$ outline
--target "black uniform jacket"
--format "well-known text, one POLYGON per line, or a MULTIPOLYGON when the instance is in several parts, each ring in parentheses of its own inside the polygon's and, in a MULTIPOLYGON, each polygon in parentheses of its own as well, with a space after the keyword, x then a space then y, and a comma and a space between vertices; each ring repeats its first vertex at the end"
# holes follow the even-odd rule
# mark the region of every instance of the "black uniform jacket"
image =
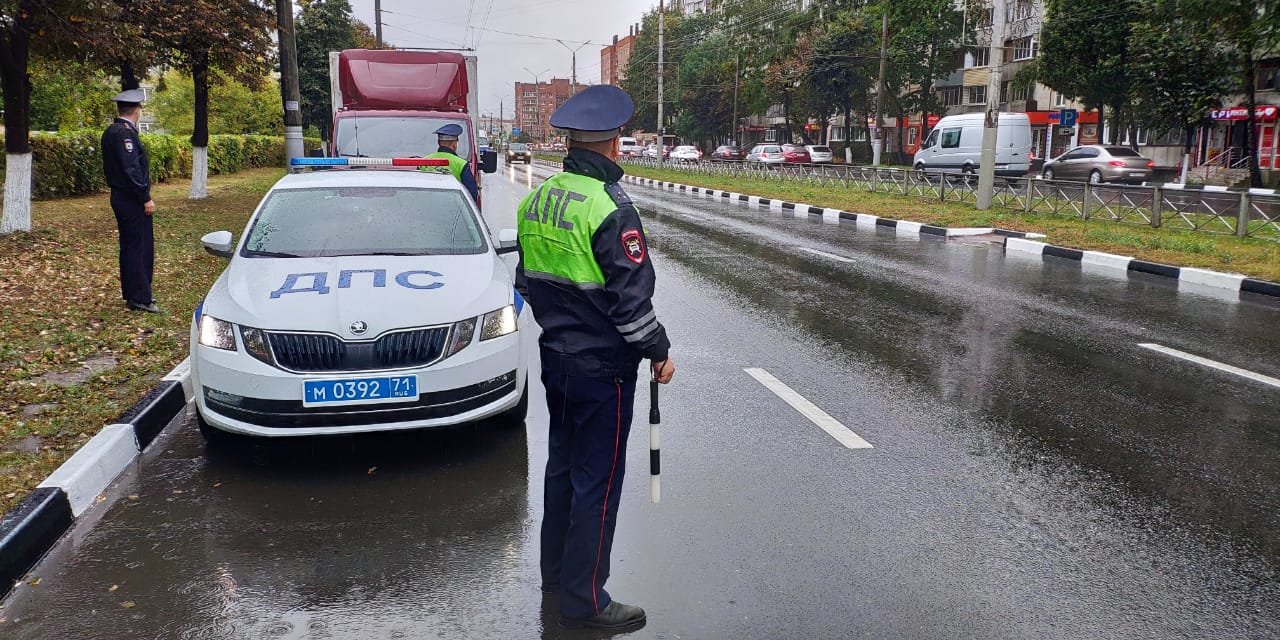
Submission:
POLYGON ((524 277, 523 259, 517 269, 517 289, 529 300, 542 331, 540 340, 543 369, 572 375, 602 377, 631 377, 636 375, 640 360, 647 358, 655 362, 667 359, 670 345, 665 329, 657 320, 651 299, 655 289, 655 273, 646 249, 642 251, 638 262, 635 253, 629 255, 624 237, 638 235, 643 247, 647 247, 639 214, 630 199, 617 183, 624 173, 620 166, 599 154, 581 149, 571 149, 564 163, 565 171, 604 181, 604 191, 617 207, 597 228, 592 238, 592 251, 605 279, 604 288, 585 288, 548 279, 524 277))
POLYGON ((140 205, 150 200, 149 160, 136 129, 130 121, 117 117, 103 134, 101 143, 104 171, 108 186, 115 192, 132 195, 140 205))

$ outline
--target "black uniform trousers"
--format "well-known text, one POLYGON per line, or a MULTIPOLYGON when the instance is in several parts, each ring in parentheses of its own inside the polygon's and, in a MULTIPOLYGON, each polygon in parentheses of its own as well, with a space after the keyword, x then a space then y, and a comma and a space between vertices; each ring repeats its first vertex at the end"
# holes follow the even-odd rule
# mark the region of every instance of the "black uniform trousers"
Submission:
POLYGON ((595 616, 612 601, 603 587, 609 575, 610 557, 625 468, 626 449, 632 418, 636 377, 589 377, 575 376, 543 367, 542 380, 546 390, 550 419, 549 450, 544 489, 545 510, 541 533, 541 568, 544 584, 559 584, 561 593, 560 614, 577 620, 595 616))
POLYGON ((110 203, 116 218, 119 234, 119 262, 122 297, 128 302, 143 305, 153 302, 152 285, 154 262, 154 243, 152 217, 145 214, 143 203, 138 202, 136 194, 112 189, 110 203))

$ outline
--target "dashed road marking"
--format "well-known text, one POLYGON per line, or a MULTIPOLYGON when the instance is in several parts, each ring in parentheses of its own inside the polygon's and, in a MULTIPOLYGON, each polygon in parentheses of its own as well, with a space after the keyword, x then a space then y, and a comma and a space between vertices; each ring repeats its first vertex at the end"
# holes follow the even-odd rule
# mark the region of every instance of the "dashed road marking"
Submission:
POLYGON ((1280 379, 1275 378, 1223 363, 1154 343, 1140 343, 1139 346, 1153 351, 1184 360, 1217 370, 1235 375, 1280 389, 1280 379))
POLYGON ((796 410, 847 448, 852 449, 871 449, 872 445, 764 369, 758 368, 747 368, 743 370, 796 410))
POLYGON ((854 263, 857 262, 853 259, 819 250, 806 247, 796 247, 800 250, 808 253, 826 258, 844 263, 854 263))

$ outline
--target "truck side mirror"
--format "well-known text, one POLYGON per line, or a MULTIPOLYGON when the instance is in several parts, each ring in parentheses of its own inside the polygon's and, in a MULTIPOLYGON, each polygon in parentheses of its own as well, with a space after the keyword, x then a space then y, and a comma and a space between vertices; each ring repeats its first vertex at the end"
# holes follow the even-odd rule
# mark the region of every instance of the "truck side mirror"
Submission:
POLYGON ((490 150, 481 154, 481 168, 484 173, 495 173, 497 170, 497 155, 496 151, 490 150))

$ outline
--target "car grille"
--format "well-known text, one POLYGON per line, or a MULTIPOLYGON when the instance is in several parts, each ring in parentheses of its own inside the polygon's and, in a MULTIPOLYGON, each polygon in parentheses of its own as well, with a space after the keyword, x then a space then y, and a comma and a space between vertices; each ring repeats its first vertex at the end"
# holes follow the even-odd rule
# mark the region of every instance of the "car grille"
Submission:
POLYGON ((347 342, 335 336, 322 334, 286 333, 267 332, 267 337, 277 364, 284 369, 305 372, 355 371, 424 366, 439 360, 443 355, 449 332, 449 327, 433 327, 387 334, 371 342, 347 342))

